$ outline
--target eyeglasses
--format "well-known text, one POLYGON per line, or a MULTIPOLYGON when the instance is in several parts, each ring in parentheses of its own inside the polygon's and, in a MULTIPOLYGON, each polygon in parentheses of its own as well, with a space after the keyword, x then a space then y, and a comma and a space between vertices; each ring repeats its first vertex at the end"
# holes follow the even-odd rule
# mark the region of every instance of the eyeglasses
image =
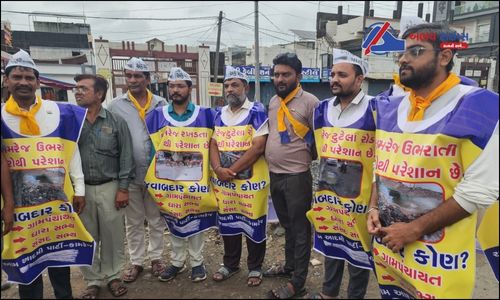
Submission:
POLYGON ((408 57, 413 58, 411 59, 417 58, 422 55, 425 51, 432 51, 439 52, 442 50, 440 49, 428 49, 422 46, 416 46, 407 49, 403 52, 396 52, 394 55, 394 59, 396 63, 399 63, 400 59, 405 55, 408 57))
POLYGON ((72 89, 73 93, 77 93, 78 92, 84 94, 90 90, 86 87, 75 87, 73 88, 72 89))

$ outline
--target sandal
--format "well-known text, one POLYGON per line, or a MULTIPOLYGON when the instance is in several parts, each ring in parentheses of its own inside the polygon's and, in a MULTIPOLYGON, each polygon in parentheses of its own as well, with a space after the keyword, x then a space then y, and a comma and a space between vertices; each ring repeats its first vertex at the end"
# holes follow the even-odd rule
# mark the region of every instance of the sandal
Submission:
POLYGON ((95 299, 97 298, 100 287, 96 285, 91 285, 87 287, 82 294, 81 293, 80 299, 95 299))
POLYGON ((126 287, 120 279, 113 279, 107 284, 109 292, 115 297, 118 297, 123 295, 127 293, 128 291, 127 287, 126 287))
POLYGON ((262 279, 263 275, 261 271, 262 270, 254 270, 250 271, 247 277, 247 286, 251 287, 255 287, 260 285, 262 283, 262 279), (255 280, 250 280, 253 279, 255 280))
POLYGON ((215 273, 214 273, 213 277, 212 277, 214 281, 219 282, 223 281, 229 278, 240 271, 240 268, 235 269, 231 269, 229 268, 224 265, 215 273))
POLYGON ((287 284, 276 289, 273 289, 268 292, 268 299, 288 299, 298 297, 300 297, 306 294, 306 292, 305 288, 304 288, 299 291, 294 293, 290 290, 289 285, 291 285, 292 284, 288 283, 287 284))
POLYGON ((161 274, 166 268, 166 264, 164 263, 159 259, 155 260, 153 260, 151 261, 152 271, 152 275, 155 277, 159 277, 161 274))
POLYGON ((286 271, 283 265, 274 265, 266 271, 263 274, 264 277, 278 277, 291 278, 292 276, 293 271, 286 271))
POLYGON ((143 271, 143 267, 138 265, 133 265, 127 269, 123 274, 122 276, 122 280, 127 283, 129 283, 133 282, 138 279, 139 274, 143 271))

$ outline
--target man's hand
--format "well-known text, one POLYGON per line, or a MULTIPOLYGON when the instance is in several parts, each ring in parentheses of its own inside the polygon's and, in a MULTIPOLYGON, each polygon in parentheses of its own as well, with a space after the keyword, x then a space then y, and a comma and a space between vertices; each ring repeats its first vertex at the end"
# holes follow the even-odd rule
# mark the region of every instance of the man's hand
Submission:
POLYGON ((399 222, 391 225, 387 227, 381 227, 379 232, 383 235, 382 242, 384 244, 395 253, 399 252, 405 245, 412 243, 419 239, 422 235, 419 230, 417 225, 412 222, 411 223, 399 222))
POLYGON ((380 230, 382 227, 379 218, 379 213, 378 209, 373 209, 368 213, 367 220, 367 225, 368 233, 372 235, 379 236, 381 235, 380 230))
POLYGON ((230 169, 228 168, 224 168, 220 167, 215 170, 215 171, 219 180, 224 181, 228 181, 234 179, 237 174, 230 169))
POLYGON ((77 214, 81 214, 82 213, 85 206, 85 197, 83 196, 74 196, 73 199, 73 207, 77 213, 77 214))
POLYGON ((119 189, 116 194, 115 199, 115 206, 118 211, 121 208, 125 208, 128 206, 129 200, 129 194, 128 190, 120 189, 119 189))
POLYGON ((4 227, 2 231, 2 235, 5 235, 10 232, 13 226, 13 222, 14 208, 12 205, 5 205, 1 213, 1 215, 4 225, 4 227))

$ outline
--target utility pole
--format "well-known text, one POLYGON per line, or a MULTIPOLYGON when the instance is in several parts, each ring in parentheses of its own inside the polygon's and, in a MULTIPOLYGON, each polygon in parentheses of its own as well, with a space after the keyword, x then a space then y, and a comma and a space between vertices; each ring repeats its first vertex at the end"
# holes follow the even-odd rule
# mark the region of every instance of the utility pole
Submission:
MULTIPOLYGON (((219 57, 220 45, 220 38, 221 32, 222 20, 223 12, 221 11, 219 12, 218 23, 218 31, 217 35, 216 52, 214 68, 214 78, 213 82, 216 83, 217 83, 218 75, 219 57)), ((212 106, 214 106, 214 102, 212 100, 212 106)))
POLYGON ((259 53, 259 36, 258 15, 258 1, 255 1, 255 93, 254 98, 255 102, 260 102, 260 72, 259 53))
MULTIPOLYGON (((319 45, 318 41, 319 41, 318 37, 316 37, 315 46, 315 67, 318 68, 318 52, 319 50, 318 43, 319 45)), ((318 14, 320 11, 320 2, 322 1, 318 1, 318 14)))

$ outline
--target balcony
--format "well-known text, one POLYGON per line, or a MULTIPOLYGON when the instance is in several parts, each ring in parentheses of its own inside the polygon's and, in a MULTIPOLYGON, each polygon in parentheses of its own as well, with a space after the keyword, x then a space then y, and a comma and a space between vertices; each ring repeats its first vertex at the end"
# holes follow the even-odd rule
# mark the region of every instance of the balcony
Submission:
POLYGON ((454 20, 470 17, 474 17, 492 13, 498 13, 499 3, 496 1, 470 1, 462 5, 454 7, 454 20))

